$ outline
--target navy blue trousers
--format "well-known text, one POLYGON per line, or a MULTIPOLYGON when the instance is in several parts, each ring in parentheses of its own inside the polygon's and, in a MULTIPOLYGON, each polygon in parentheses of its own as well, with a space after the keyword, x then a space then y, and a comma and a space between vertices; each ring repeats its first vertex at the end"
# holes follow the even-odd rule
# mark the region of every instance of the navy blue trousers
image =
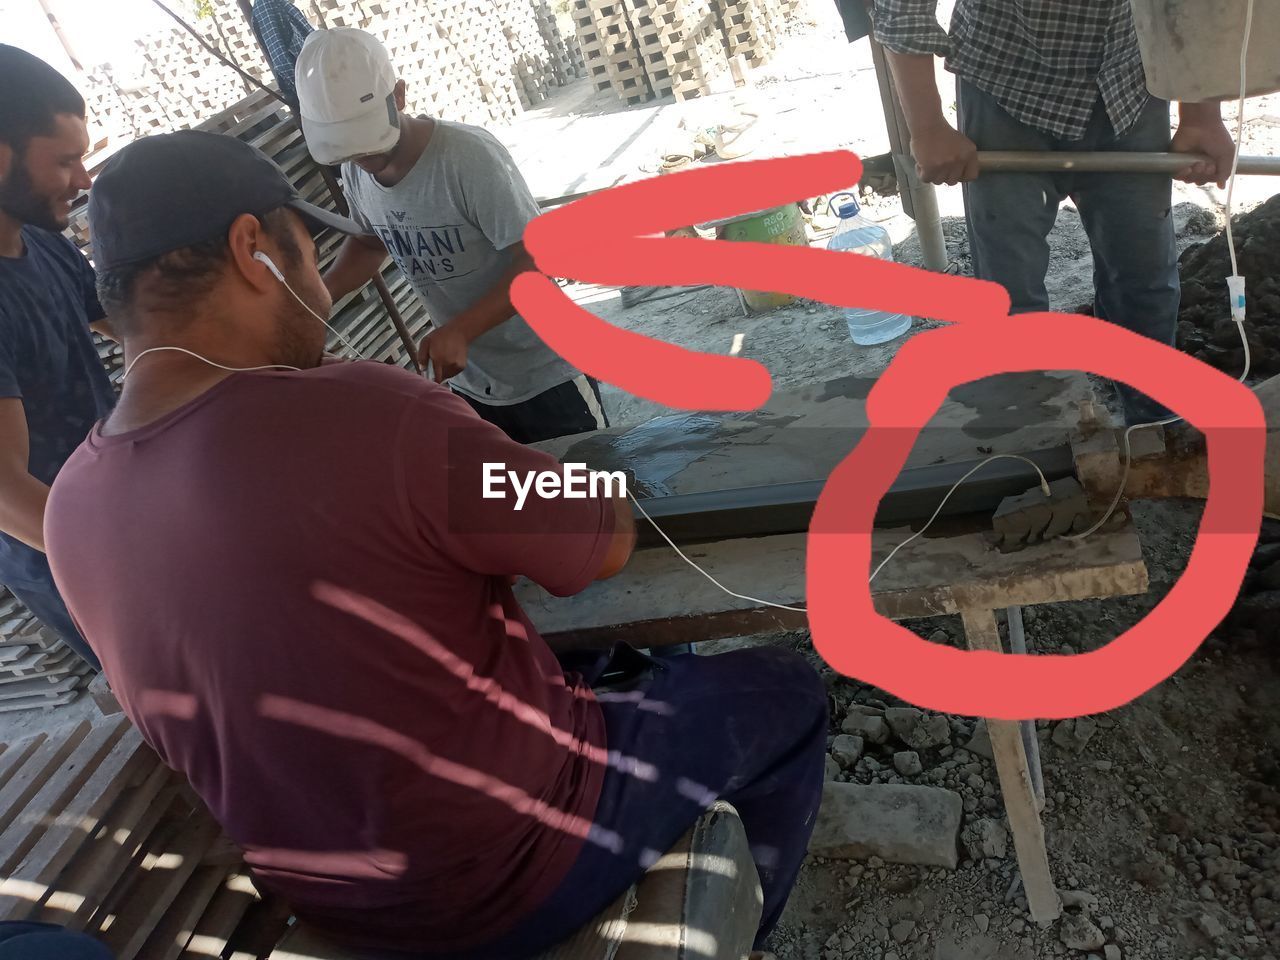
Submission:
POLYGON ((827 690, 812 667, 796 653, 769 647, 757 647, 714 656, 650 657, 624 646, 609 654, 561 658, 566 668, 581 673, 596 690, 605 721, 610 759, 593 823, 595 833, 562 883, 534 913, 498 941, 473 956, 505 960, 527 957, 570 936, 622 895, 718 798, 732 803, 741 817, 761 882, 764 904, 756 945, 761 947, 781 916, 805 856, 822 795, 828 725, 827 690), (639 775, 636 765, 647 765, 657 776, 639 775))
POLYGON ((0 960, 113 960, 113 955, 106 947, 90 936, 50 924, 31 922, 0 922, 0 960))
MULTIPOLYGON (((1168 174, 1134 173, 987 173, 963 186, 974 276, 1001 284, 1010 293, 1012 314, 1049 310, 1045 281, 1050 257, 1048 238, 1062 201, 1070 196, 1078 210, 1093 253, 1094 315, 1163 344, 1174 346, 1180 294, 1174 226, 1171 210, 1172 182, 1168 174)), ((1100 98, 1082 140, 1065 141, 1016 120, 991 96, 965 80, 957 80, 958 128, 983 151, 1167 151, 1171 142, 1169 102, 1152 97, 1130 129, 1116 135, 1100 98)), ((1124 383, 1117 385, 1128 423, 1149 422, 1169 415, 1166 407, 1124 383)))

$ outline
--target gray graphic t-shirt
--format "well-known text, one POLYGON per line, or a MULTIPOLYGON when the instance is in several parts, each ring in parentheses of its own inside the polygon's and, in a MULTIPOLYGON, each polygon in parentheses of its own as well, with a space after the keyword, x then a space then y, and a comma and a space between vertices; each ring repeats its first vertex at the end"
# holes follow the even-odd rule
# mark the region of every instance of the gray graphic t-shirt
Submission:
MULTIPOLYGON (((434 326, 443 326, 492 288, 511 263, 511 246, 521 240, 526 224, 541 212, 505 147, 487 131, 470 125, 438 120, 428 145, 415 167, 395 187, 387 188, 353 164, 343 165, 343 179, 354 220, 378 237, 424 301, 434 326)), ((577 376, 579 372, 546 346, 522 317, 515 316, 470 343, 467 367, 448 384, 483 404, 504 405, 519 403, 577 376)))

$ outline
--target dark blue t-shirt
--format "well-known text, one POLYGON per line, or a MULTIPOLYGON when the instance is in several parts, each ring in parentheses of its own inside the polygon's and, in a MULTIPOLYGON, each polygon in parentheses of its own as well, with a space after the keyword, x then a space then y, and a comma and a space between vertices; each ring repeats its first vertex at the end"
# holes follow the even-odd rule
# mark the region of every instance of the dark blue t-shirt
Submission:
MULTIPOLYGON (((21 231, 26 253, 18 258, 0 257, 0 398, 20 398, 23 402, 30 439, 29 473, 48 485, 98 419, 107 416, 114 403, 114 392, 93 343, 89 324, 104 317, 94 289, 94 271, 72 242, 59 234, 28 226, 21 231)), ((43 554, 0 532, 0 583, 22 586, 42 583, 46 575, 43 554)))

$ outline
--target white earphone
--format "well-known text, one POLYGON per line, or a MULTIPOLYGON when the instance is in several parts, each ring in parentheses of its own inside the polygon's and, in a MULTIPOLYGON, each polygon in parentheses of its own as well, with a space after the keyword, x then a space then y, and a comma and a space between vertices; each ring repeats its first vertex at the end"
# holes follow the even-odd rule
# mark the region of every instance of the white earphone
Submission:
POLYGON ((364 359, 360 353, 348 338, 331 326, 327 319, 318 314, 293 291, 283 274, 268 254, 262 251, 256 251, 251 259, 262 263, 304 309, 321 322, 354 353, 357 358, 364 359))
POLYGON ((254 253, 253 259, 263 263, 268 269, 279 281, 287 286, 287 283, 282 273, 271 258, 265 252, 259 251, 254 253))

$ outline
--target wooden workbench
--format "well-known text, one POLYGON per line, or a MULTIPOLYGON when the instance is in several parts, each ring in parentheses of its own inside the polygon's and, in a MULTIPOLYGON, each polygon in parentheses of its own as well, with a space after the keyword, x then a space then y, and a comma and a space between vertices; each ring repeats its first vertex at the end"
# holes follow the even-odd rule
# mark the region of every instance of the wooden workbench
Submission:
MULTIPOLYGON (((594 469, 625 469, 645 496, 702 492, 823 478, 855 445, 866 426, 865 403, 872 381, 848 378, 777 396, 761 411, 725 417, 681 413, 637 426, 560 439, 540 446, 567 462, 584 462, 594 469)), ((903 548, 872 585, 877 611, 893 620, 959 613, 971 649, 1002 650, 995 611, 1027 605, 1136 594, 1147 590, 1147 575, 1136 530, 1129 523, 1079 542, 1057 541, 1002 555, 981 530, 927 534, 903 548)), ((806 614, 729 596, 696 572, 665 545, 637 552, 624 572, 571 598, 555 599, 529 583, 520 584, 517 597, 541 633, 557 648, 601 646, 620 641, 650 647, 806 627, 806 614)), ((921 435, 907 467, 975 459, 988 454, 1047 449, 1068 442, 1080 402, 1094 399, 1087 378, 1074 372, 1007 375, 959 387, 921 435)), ((1016 722, 988 720, 988 728, 1029 906, 1035 919, 1045 923, 1059 916, 1059 900, 1050 875, 1037 793, 1023 730, 1016 722)), ((786 606, 805 607, 805 534, 723 540, 684 548, 689 556, 731 590, 786 606)), ((878 530, 873 537, 873 566, 912 531, 903 528, 878 530)))

